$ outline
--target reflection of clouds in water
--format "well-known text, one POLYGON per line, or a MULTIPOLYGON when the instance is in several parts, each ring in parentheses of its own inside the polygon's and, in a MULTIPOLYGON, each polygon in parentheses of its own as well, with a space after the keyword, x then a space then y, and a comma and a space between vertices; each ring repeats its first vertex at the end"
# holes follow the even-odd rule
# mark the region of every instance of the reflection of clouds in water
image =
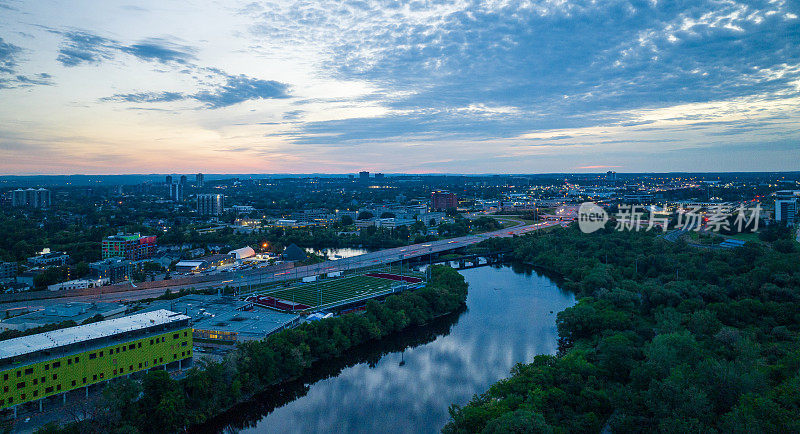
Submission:
POLYGON ((311 385, 308 394, 276 410, 264 418, 252 432, 414 432, 438 432, 448 419, 447 407, 451 404, 465 404, 474 394, 482 392, 499 379, 507 377, 512 366, 518 362, 531 362, 536 354, 555 353, 557 346, 556 313, 574 303, 574 297, 554 286, 547 278, 515 273, 508 267, 500 269, 484 267, 462 272, 470 284, 468 310, 446 336, 441 336, 431 343, 406 350, 403 356, 406 365, 400 367, 401 353, 394 353, 384 356, 373 369, 364 363, 344 369, 340 375, 311 385))

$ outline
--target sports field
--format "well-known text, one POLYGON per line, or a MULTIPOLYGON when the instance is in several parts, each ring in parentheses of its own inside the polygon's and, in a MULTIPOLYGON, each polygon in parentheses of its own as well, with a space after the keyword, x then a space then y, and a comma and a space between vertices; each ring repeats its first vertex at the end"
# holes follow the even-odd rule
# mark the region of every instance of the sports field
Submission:
POLYGON ((398 275, 388 279, 389 274, 383 277, 372 277, 363 274, 336 278, 326 278, 317 282, 294 284, 290 287, 284 288, 275 288, 261 292, 260 294, 291 302, 300 303, 314 307, 335 304, 348 299, 367 297, 371 294, 375 294, 390 290, 401 285, 398 275))

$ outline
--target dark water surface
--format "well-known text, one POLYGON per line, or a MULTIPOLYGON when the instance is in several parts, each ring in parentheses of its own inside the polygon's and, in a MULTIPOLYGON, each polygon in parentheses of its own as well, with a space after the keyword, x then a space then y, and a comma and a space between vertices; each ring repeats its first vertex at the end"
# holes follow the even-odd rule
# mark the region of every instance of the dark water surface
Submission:
POLYGON ((314 367, 306 378, 266 392, 252 402, 241 405, 206 426, 201 430, 256 433, 311 432, 438 433, 448 419, 448 407, 452 404, 464 405, 474 394, 483 392, 496 381, 507 376, 515 363, 532 361, 537 354, 554 354, 557 348, 556 313, 574 304, 574 295, 560 289, 548 278, 530 270, 504 266, 469 269, 461 272, 470 285, 466 309, 440 319, 428 326, 404 333, 355 351, 346 357, 314 367))

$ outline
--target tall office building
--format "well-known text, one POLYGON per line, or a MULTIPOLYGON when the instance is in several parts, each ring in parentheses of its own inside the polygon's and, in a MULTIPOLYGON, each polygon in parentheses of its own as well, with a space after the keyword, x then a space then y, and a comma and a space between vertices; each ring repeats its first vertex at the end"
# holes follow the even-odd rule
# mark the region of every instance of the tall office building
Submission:
POLYGON ((202 173, 197 173, 195 178, 195 182, 197 187, 203 187, 204 183, 204 177, 202 173))
POLYGON ((448 191, 434 191, 431 195, 431 206, 432 210, 437 211, 443 211, 452 208, 457 208, 458 204, 457 196, 453 193, 448 191))
POLYGON ((49 190, 42 188, 37 189, 29 188, 27 189, 19 189, 12 191, 12 206, 17 207, 48 208, 51 204, 51 195, 49 190))
POLYGON ((379 181, 384 180, 384 174, 382 173, 375 173, 375 175, 374 176, 376 181, 379 181))
POLYGON ((171 175, 167 175, 165 178, 165 184, 170 185, 171 185, 173 181, 173 177, 171 175))
POLYGON ((222 194, 199 194, 197 197, 197 208, 200 215, 209 215, 218 216, 223 214, 224 198, 222 194))
POLYGON ((184 197, 184 183, 170 183, 170 189, 169 196, 171 200, 178 202, 182 201, 184 197))
POLYGON ((360 172, 359 173, 359 178, 360 182, 365 183, 369 182, 370 176, 370 172, 368 171, 362 171, 360 172))
POLYGON ((775 220, 777 221, 786 222, 786 224, 792 226, 797 218, 797 214, 798 202, 800 202, 800 190, 783 190, 775 193, 775 220))
POLYGON ((180 178, 180 184, 184 185, 184 187, 187 183, 187 176, 185 175, 181 175, 180 178))

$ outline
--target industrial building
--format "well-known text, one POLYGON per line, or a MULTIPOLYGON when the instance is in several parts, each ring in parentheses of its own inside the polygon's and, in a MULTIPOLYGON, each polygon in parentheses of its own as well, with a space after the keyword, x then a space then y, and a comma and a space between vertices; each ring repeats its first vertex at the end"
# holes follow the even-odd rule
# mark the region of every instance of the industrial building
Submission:
POLYGON ((6 318, 0 321, 0 330, 13 330, 22 331, 48 325, 61 323, 65 321, 72 320, 79 324, 97 315, 101 315, 106 319, 114 318, 122 315, 126 312, 126 308, 123 304, 107 303, 96 303, 70 302, 69 303, 59 304, 48 307, 44 309, 6 318))
POLYGON ((197 345, 206 344, 228 344, 239 341, 261 339, 271 334, 292 326, 301 320, 298 315, 277 312, 267 309, 254 306, 253 302, 243 301, 234 297, 222 296, 189 295, 173 300, 161 300, 152 302, 146 309, 148 311, 165 309, 189 316, 194 338, 197 345))
POLYGON ((66 402, 66 392, 84 388, 88 397, 88 386, 115 378, 175 363, 180 367, 183 361, 192 358, 192 337, 188 316, 165 310, 159 310, 7 340, 0 347, 0 409, 13 408, 16 417, 17 406, 24 403, 38 401, 41 409, 42 399, 60 394, 66 402))
POLYGON ((143 236, 139 233, 131 234, 121 234, 109 236, 103 239, 102 244, 102 258, 105 259, 115 257, 121 257, 131 260, 138 260, 150 258, 156 252, 157 244, 157 236, 143 236))
POLYGON ((221 194, 197 194, 197 210, 200 215, 204 215, 219 216, 223 214, 224 206, 224 196, 221 194))

